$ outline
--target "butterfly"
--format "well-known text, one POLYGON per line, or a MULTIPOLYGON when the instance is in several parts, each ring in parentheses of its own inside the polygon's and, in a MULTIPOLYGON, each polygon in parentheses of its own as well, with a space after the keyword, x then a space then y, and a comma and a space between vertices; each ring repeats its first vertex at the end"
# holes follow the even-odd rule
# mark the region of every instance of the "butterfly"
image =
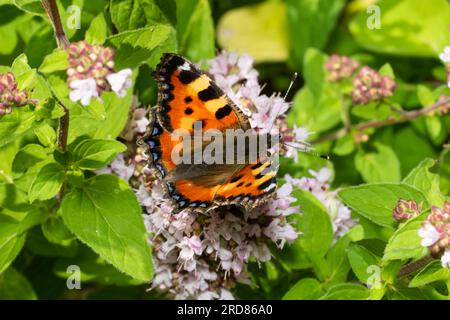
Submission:
MULTIPOLYGON (((152 108, 150 124, 142 142, 147 149, 149 167, 158 179, 162 180, 165 191, 179 210, 190 208, 201 211, 228 205, 236 205, 249 208, 265 202, 271 197, 276 189, 276 169, 270 157, 259 157, 253 162, 248 159, 239 163, 181 163, 176 163, 173 158, 173 153, 180 141, 172 137, 175 131, 182 129, 190 135, 194 134, 196 124, 200 123, 202 132, 213 129, 223 133, 231 129, 247 130, 251 128, 248 117, 241 110, 206 73, 201 71, 191 62, 179 55, 171 53, 165 53, 153 74, 158 86, 158 99, 156 107, 152 108)), ((208 143, 202 143, 201 149, 207 148, 208 143)))

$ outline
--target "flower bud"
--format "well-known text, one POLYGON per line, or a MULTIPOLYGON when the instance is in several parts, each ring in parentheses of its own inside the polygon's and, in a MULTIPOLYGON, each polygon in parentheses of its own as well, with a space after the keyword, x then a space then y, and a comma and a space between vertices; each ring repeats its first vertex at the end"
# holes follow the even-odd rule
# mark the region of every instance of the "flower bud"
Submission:
POLYGON ((422 203, 417 204, 414 200, 409 200, 399 199, 396 206, 393 211, 393 216, 395 220, 400 221, 405 221, 413 218, 419 215, 422 209, 422 203))
POLYGON ((4 74, 0 74, 0 115, 7 114, 11 112, 13 107, 22 107, 30 103, 34 103, 28 99, 27 91, 23 90, 19 90, 14 75, 10 72, 4 74))
POLYGON ((357 76, 356 76, 353 81, 352 100, 354 104, 366 104, 372 101, 379 101, 386 97, 392 96, 393 92, 396 87, 396 85, 393 79, 387 76, 382 76, 376 71, 366 66, 361 69, 361 70, 357 76))
POLYGON ((325 64, 325 68, 327 72, 327 80, 331 82, 336 82, 351 77, 359 66, 358 62, 348 57, 335 54, 333 54, 328 59, 325 64))

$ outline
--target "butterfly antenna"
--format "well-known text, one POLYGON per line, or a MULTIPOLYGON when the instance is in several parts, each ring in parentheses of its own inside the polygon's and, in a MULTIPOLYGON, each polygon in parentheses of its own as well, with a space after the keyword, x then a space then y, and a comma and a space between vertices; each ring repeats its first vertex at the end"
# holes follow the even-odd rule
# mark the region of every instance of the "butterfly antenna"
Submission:
MULTIPOLYGON (((292 87, 298 76, 298 73, 296 72, 294 72, 294 74, 292 78, 289 86, 283 98, 283 100, 287 100, 286 99, 289 93, 292 88, 292 87)), ((274 126, 279 115, 281 108, 281 104, 280 107, 278 110, 271 127, 269 131, 270 132, 272 131, 273 127, 274 126)))
POLYGON ((298 146, 291 144, 285 142, 284 144, 297 150, 300 152, 301 152, 315 156, 326 160, 330 160, 330 156, 317 153, 311 150, 309 145, 308 144, 304 144, 306 148, 302 148, 298 146))
POLYGON ((283 99, 286 100, 287 97, 290 91, 298 76, 298 73, 296 72, 294 72, 294 74, 292 78, 289 86, 285 94, 283 99))

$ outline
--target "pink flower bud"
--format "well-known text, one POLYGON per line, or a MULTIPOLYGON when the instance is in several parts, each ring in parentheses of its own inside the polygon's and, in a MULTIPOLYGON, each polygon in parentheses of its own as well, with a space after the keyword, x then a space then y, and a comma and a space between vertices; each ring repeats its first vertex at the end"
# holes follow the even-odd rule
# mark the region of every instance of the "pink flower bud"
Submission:
POLYGON ((399 199, 396 206, 393 211, 393 217, 398 221, 403 221, 411 219, 419 215, 422 209, 422 203, 417 204, 414 200, 409 200, 399 199))
POLYGON ((350 78, 359 66, 358 62, 348 57, 335 54, 331 55, 325 64, 325 68, 327 72, 327 80, 331 82, 336 82, 348 78, 350 78))
POLYGON ((395 81, 391 78, 387 76, 382 77, 378 72, 366 66, 361 69, 358 75, 354 78, 353 83, 352 100, 354 104, 366 104, 372 101, 377 101, 381 100, 386 97, 392 96, 393 92, 396 87, 395 81))

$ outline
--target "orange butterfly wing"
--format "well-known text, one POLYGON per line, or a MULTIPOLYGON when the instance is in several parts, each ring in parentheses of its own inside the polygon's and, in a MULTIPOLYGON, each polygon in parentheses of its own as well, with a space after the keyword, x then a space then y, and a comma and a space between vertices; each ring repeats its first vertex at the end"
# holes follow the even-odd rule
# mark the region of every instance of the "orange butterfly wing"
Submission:
MULTIPOLYGON (((276 171, 271 167, 272 161, 259 162, 251 165, 243 165, 241 169, 236 172, 231 171, 227 181, 213 185, 202 183, 202 177, 195 179, 175 179, 171 176, 175 171, 177 167, 171 158, 173 149, 178 142, 171 139, 171 132, 177 129, 184 129, 193 132, 193 126, 195 122, 202 121, 202 130, 215 129, 223 131, 229 128, 240 128, 244 130, 250 128, 249 122, 245 115, 241 112, 212 80, 184 58, 174 54, 165 54, 157 68, 155 75, 159 89, 157 110, 148 134, 144 139, 149 148, 150 163, 158 177, 165 180, 167 192, 181 210, 187 207, 205 209, 227 204, 238 204, 243 206, 264 201, 276 188, 276 171)), ((204 175, 211 174, 206 167, 204 175)), ((223 170, 227 170, 224 165, 223 170)))
POLYGON ((195 183, 189 180, 178 180, 173 184, 169 184, 169 194, 176 202, 180 209, 188 207, 194 207, 205 208, 231 204, 237 204, 242 206, 253 205, 264 201, 268 195, 272 194, 276 189, 276 171, 271 166, 272 162, 268 161, 264 163, 259 162, 253 165, 247 165, 241 170, 232 176, 227 182, 210 187, 206 187, 195 183))
POLYGON ((180 56, 173 54, 166 54, 162 57, 161 62, 158 66, 154 76, 158 83, 159 94, 158 95, 158 108, 157 112, 158 120, 163 128, 171 132, 176 129, 184 129, 192 131, 194 123, 202 120, 203 130, 214 129, 222 130, 226 128, 242 128, 245 130, 250 128, 248 120, 240 110, 210 78, 199 70, 191 63, 180 56))

